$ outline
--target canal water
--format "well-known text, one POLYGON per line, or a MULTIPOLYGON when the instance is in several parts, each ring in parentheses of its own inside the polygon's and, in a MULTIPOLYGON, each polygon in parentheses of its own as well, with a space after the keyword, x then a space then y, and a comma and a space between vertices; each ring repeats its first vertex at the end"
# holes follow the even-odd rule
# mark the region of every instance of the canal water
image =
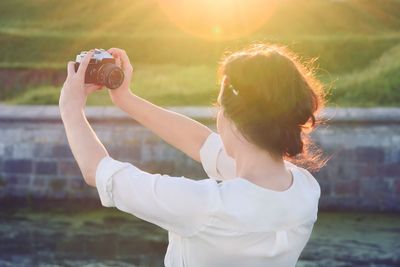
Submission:
MULTIPOLYGON (((94 208, 70 207, 66 209, 63 204, 42 208, 0 207, 0 266, 119 266, 150 267, 162 267, 167 244, 167 232, 158 227, 140 220, 135 217, 112 208, 94 208)), ((310 240, 302 254, 296 267, 335 267, 358 266, 376 266, 391 267, 400 266, 400 214, 385 214, 320 212, 310 240)))

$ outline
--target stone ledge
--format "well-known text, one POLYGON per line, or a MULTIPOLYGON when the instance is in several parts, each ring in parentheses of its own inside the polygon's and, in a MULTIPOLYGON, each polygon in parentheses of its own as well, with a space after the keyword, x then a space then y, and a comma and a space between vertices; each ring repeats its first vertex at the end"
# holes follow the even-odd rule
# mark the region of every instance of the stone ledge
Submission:
MULTIPOLYGON (((400 108, 374 107, 376 108, 325 108, 321 113, 321 117, 331 123, 350 123, 355 122, 360 123, 389 123, 400 124, 400 108)), ((31 105, 12 105, 0 104, 0 122, 27 122, 31 121, 38 122, 60 122, 60 115, 58 106, 31 105)), ((86 107, 86 114, 89 120, 98 122, 117 121, 128 121, 132 122, 132 119, 116 107, 94 106, 86 107)), ((215 113, 215 108, 209 107, 198 107, 187 106, 183 107, 167 107, 167 109, 177 112, 198 120, 212 120, 215 113)))

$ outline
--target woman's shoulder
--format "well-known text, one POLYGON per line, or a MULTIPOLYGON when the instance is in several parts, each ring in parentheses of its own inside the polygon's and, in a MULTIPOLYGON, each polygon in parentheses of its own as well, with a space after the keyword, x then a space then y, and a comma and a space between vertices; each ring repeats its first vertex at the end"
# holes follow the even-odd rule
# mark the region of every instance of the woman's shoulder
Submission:
POLYGON ((320 195, 321 191, 320 186, 316 178, 306 169, 295 164, 285 160, 285 164, 288 169, 290 169, 296 178, 299 186, 305 186, 310 188, 318 194, 318 196, 320 195))
POLYGON ((287 169, 292 173, 293 177, 293 182, 290 187, 283 191, 279 191, 267 188, 256 184, 247 180, 247 179, 240 177, 232 177, 221 182, 218 182, 219 187, 222 188, 235 190, 236 189, 243 190, 243 187, 248 187, 254 189, 256 189, 262 193, 273 193, 271 194, 277 193, 278 195, 281 193, 289 193, 296 190, 297 187, 303 187, 310 188, 318 193, 320 190, 320 186, 318 182, 314 176, 306 169, 285 160, 284 162, 287 169))
POLYGON ((309 193, 312 191, 316 192, 314 186, 311 187, 307 185, 309 183, 308 178, 297 170, 294 175, 296 179, 292 188, 281 192, 267 189, 252 183, 239 177, 224 181, 218 184, 219 200, 219 208, 214 210, 212 214, 213 219, 211 224, 217 224, 223 229, 230 228, 240 232, 257 231, 261 232, 282 229, 289 229, 297 225, 310 221, 315 221, 318 202, 318 198, 316 193, 309 193), (285 216, 281 216, 282 212, 285 212, 285 216))

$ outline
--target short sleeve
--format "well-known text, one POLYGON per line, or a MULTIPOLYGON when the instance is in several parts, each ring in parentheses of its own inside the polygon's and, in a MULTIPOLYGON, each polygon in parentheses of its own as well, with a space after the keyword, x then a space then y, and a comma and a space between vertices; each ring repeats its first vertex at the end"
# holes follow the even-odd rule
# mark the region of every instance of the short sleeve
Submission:
POLYGON ((224 148, 220 135, 213 132, 207 138, 202 146, 200 150, 200 157, 202 165, 205 171, 210 178, 217 180, 223 180, 230 179, 235 177, 235 163, 234 159, 228 156, 224 148))
POLYGON ((174 177, 166 175, 152 174, 143 171, 129 163, 121 162, 113 159, 107 156, 99 162, 96 172, 96 186, 102 205, 106 207, 115 207, 123 211, 173 232, 183 235, 188 236, 197 232, 208 219, 212 210, 217 205, 219 196, 218 185, 215 181, 209 179, 199 180, 194 180, 183 177, 174 177))

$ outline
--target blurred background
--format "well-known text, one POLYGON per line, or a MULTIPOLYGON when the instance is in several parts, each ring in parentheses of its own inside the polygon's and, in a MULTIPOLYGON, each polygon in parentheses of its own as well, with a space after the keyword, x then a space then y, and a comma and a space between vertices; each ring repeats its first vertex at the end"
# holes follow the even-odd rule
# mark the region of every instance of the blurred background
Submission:
MULTIPOLYGON (((306 59, 318 58, 320 78, 330 86, 332 90, 329 100, 332 105, 349 106, 396 106, 400 103, 399 53, 400 5, 398 1, 350 0, 311 0, 307 1, 293 0, 274 1, 270 0, 232 1, 227 0, 211 1, 185 1, 186 5, 178 4, 184 1, 126 0, 113 1, 91 0, 79 1, 49 0, 31 1, 16 0, 1 2, 0 34, 1 42, 0 60, 2 88, 0 97, 3 101, 22 104, 56 104, 58 99, 58 86, 63 77, 67 60, 74 60, 78 52, 96 47, 101 48, 120 47, 126 50, 136 68, 133 91, 159 104, 172 105, 208 105, 216 93, 216 64, 224 51, 231 51, 253 42, 262 41, 284 44, 306 59)), ((91 99, 90 104, 111 104, 105 94, 91 99)))
MULTIPOLYGON (((95 191, 84 184, 67 144, 57 109, 60 88, 66 76, 66 62, 73 60, 80 51, 95 48, 119 47, 126 50, 134 67, 134 75, 131 88, 133 92, 157 104, 175 109, 213 127, 212 113, 207 107, 213 103, 218 93, 217 65, 223 54, 257 42, 275 43, 287 46, 308 62, 314 62, 317 76, 326 86, 328 106, 323 115, 331 120, 312 136, 331 159, 326 168, 315 174, 322 187, 320 214, 310 241, 297 266, 400 266, 400 0, 203 0, 120 0, 116 1, 94 0, 1 0, 0 6, 0 266, 162 266, 167 242, 166 231, 117 210, 102 208, 95 191)), ((113 108, 106 90, 89 97, 88 115, 101 139, 117 159, 133 162, 148 171, 201 178, 205 175, 200 166, 166 144, 113 108)))

